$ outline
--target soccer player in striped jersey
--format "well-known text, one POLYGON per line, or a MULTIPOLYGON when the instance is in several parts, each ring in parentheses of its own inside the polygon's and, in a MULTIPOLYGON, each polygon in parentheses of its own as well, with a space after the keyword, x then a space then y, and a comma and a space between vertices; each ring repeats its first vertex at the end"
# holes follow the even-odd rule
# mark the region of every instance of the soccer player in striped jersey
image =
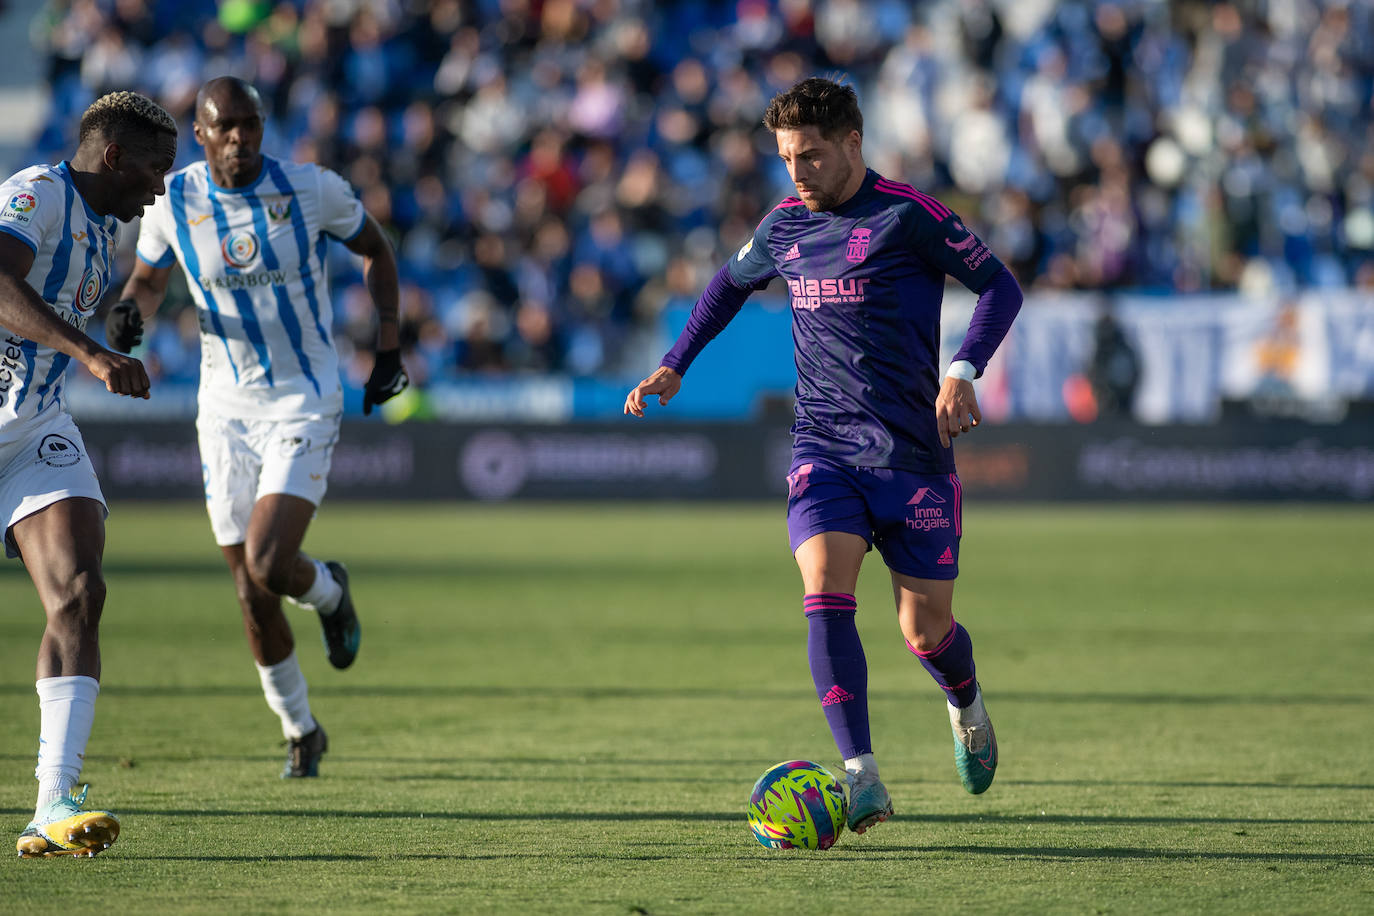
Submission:
POLYGON ((110 287, 118 223, 133 220, 164 191, 164 176, 175 160, 177 132, 174 120, 150 99, 132 92, 115 92, 98 98, 81 117, 77 150, 69 161, 27 168, 0 184, 0 427, 0 515, 7 557, 21 558, 37 590, 47 618, 36 667, 36 688, 40 701, 40 736, 36 774, 39 784, 35 816, 16 842, 19 857, 94 854, 111 845, 119 834, 119 821, 108 811, 82 810, 86 793, 74 794, 93 721, 100 674, 98 627, 106 591, 102 571, 106 505, 79 432, 64 400, 65 372, 73 359, 84 365, 115 394, 147 399, 150 382, 139 360, 103 349, 83 332, 110 287))
POLYGON ((812 678, 850 781, 849 827, 859 834, 892 814, 890 796, 879 777, 868 728, 866 660, 855 622, 855 585, 865 553, 876 547, 890 571, 901 631, 907 646, 946 694, 954 737, 956 768, 966 790, 977 795, 990 786, 997 762, 997 745, 977 682, 969 633, 953 619, 952 600, 962 526, 961 495, 950 441, 982 421, 972 383, 1007 333, 1023 299, 1018 283, 974 233, 947 207, 929 195, 867 169, 862 158, 862 117, 853 88, 811 77, 771 100, 764 118, 797 191, 765 216, 752 237, 709 283, 681 335, 658 369, 627 394, 625 412, 640 417, 651 395, 668 404, 697 353, 734 317, 751 292, 781 276, 790 290, 797 375, 793 457, 789 474, 788 523, 790 543, 803 580, 812 678), (938 370, 941 303, 947 275, 980 296, 967 335, 941 382, 938 370))
POLYGON ((198 94, 194 130, 206 158, 171 175, 167 193, 142 221, 135 268, 106 326, 111 344, 126 351, 141 340, 143 316, 151 316, 163 300, 173 264, 180 262, 197 308, 202 336, 197 425, 210 526, 232 573, 248 639, 268 706, 278 715, 290 748, 282 778, 315 777, 328 740, 311 710, 291 628, 281 607, 282 595, 318 614, 330 663, 341 669, 353 664, 362 636, 343 565, 314 559, 301 551, 304 536, 324 493, 343 406, 324 256, 327 240, 338 240, 362 258, 364 275, 379 316, 378 349, 364 396, 365 413, 401 391, 408 382, 399 357, 397 264, 389 241, 340 175, 315 165, 281 161, 260 153, 265 111, 254 87, 230 76, 207 81, 198 94))

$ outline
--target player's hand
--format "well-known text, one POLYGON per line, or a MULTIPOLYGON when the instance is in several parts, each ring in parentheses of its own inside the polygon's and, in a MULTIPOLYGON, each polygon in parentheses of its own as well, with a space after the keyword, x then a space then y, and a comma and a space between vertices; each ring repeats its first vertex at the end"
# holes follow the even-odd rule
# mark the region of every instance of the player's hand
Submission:
POLYGON ((149 378, 142 363, 138 359, 106 350, 101 350, 84 363, 91 373, 106 384, 107 390, 115 394, 148 399, 150 386, 149 378))
POLYGON ((963 433, 967 433, 980 424, 982 417, 977 401, 973 382, 946 376, 935 403, 937 427, 942 447, 949 447, 952 439, 963 433))
POLYGON ((142 317, 135 299, 123 299, 110 309, 106 317, 106 341, 111 348, 122 353, 128 353, 142 341, 144 328, 142 317))
POLYGON ((399 348, 377 352, 372 372, 364 387, 363 411, 365 416, 370 415, 373 405, 379 405, 397 395, 409 385, 409 379, 402 365, 399 348))
POLYGON ((674 370, 667 367, 661 367, 637 385, 627 396, 623 412, 638 417, 643 417, 646 404, 646 396, 659 395, 659 405, 667 405, 680 389, 682 376, 674 370))

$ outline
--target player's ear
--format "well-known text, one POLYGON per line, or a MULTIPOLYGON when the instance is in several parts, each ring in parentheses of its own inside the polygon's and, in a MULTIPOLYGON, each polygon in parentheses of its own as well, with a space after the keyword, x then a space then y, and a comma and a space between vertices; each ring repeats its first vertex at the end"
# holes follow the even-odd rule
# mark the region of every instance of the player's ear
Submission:
POLYGON ((106 143, 103 152, 102 158, 105 166, 111 170, 118 170, 121 161, 124 155, 124 151, 120 144, 116 141, 111 141, 106 143))

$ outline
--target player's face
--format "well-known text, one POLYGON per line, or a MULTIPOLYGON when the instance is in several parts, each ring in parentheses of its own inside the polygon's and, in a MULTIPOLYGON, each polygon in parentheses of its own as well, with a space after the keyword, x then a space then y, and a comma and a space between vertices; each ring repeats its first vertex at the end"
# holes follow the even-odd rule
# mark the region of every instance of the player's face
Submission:
POLYGON ((848 135, 837 140, 826 139, 815 125, 797 129, 778 130, 776 134, 779 156, 786 165, 801 201, 813 212, 827 211, 835 208, 857 192, 864 175, 861 151, 861 136, 858 131, 850 131, 848 135))
POLYGON ((222 187, 239 187, 249 184, 258 177, 261 167, 260 148, 263 136, 263 115, 256 101, 243 93, 223 90, 205 99, 198 112, 194 127, 195 136, 203 146, 214 181, 222 187))
POLYGON ((175 135, 158 132, 153 139, 118 144, 119 154, 113 169, 116 182, 110 213, 124 223, 144 214, 144 209, 165 191, 165 176, 174 164, 177 147, 175 135))

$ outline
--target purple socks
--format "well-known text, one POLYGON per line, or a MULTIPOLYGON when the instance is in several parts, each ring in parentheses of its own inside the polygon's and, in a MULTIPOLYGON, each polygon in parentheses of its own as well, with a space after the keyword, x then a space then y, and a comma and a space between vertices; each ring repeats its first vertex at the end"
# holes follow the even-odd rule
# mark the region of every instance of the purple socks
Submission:
POLYGON ((976 697, 977 689, 971 639, 966 630, 956 622, 952 622, 951 630, 938 646, 927 652, 918 651, 909 641, 907 646, 945 692, 951 705, 961 708, 971 705, 976 697))
POLYGON ((838 593, 815 593, 804 596, 804 611, 809 623, 808 652, 813 680, 837 748, 846 760, 872 751, 867 702, 867 664, 855 622, 856 602, 853 595, 838 593))

